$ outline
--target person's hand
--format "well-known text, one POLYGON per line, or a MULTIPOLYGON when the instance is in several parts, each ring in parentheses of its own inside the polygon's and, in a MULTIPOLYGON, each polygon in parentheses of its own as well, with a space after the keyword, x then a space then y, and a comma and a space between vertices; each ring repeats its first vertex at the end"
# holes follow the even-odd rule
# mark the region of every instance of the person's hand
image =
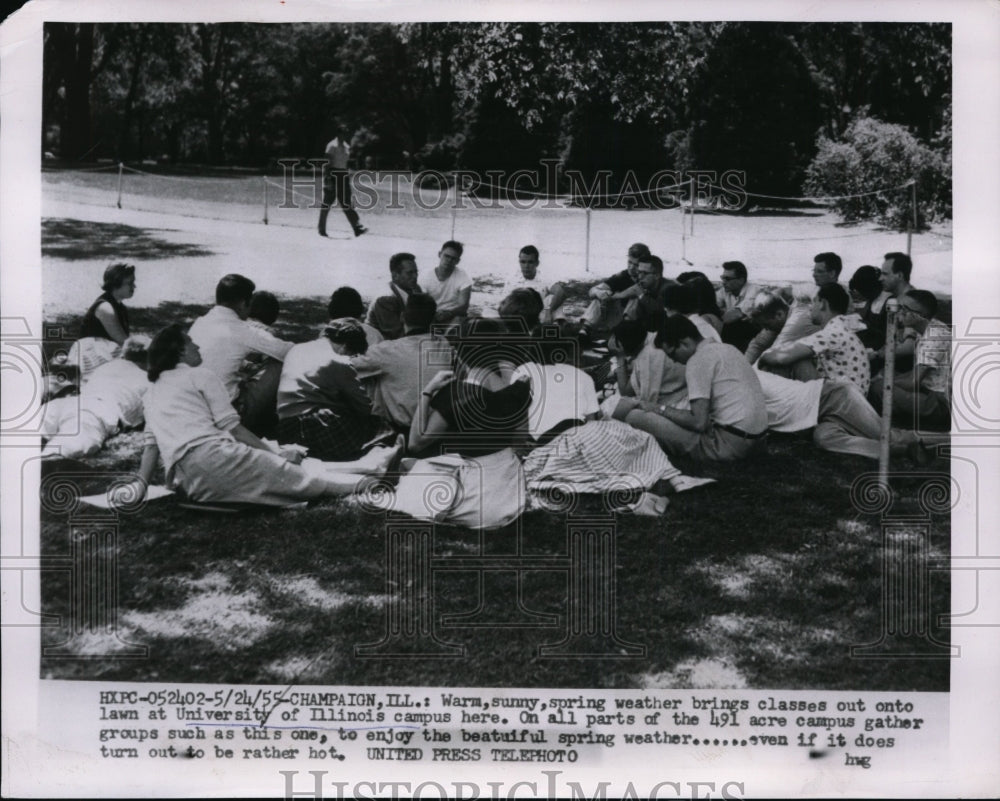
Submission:
POLYGON ((611 290, 595 286, 590 290, 589 295, 591 297, 599 300, 603 302, 610 298, 612 294, 611 290))
POLYGON ((735 322, 743 318, 744 316, 743 312, 738 307, 725 311, 722 317, 722 321, 725 323, 735 322))
POLYGON ((452 381, 454 377, 454 371, 450 370, 441 370, 425 386, 424 392, 433 394, 452 381))
POLYGON ((287 461, 296 465, 300 464, 303 460, 305 455, 301 449, 293 446, 282 448, 279 451, 279 455, 287 461))

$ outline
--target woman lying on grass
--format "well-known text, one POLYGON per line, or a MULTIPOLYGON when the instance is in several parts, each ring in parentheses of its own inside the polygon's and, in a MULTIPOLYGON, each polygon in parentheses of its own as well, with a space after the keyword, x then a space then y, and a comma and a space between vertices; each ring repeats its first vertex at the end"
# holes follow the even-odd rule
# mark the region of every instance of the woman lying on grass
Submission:
POLYGON ((324 496, 341 496, 353 493, 359 484, 358 477, 335 478, 307 471, 298 465, 303 459, 301 449, 286 448, 276 453, 241 424, 220 378, 201 366, 201 356, 198 348, 179 325, 171 325, 155 335, 148 352, 148 376, 151 383, 144 401, 146 423, 145 444, 139 473, 143 495, 162 453, 168 485, 184 492, 189 499, 200 502, 245 503, 275 506, 283 506, 324 496))

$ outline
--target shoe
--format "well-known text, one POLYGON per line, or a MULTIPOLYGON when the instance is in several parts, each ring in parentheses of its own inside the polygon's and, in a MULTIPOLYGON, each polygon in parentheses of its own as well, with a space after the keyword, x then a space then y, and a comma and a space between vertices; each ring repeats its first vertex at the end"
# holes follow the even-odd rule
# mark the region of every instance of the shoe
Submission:
POLYGON ((328 238, 328 236, 326 232, 321 230, 318 232, 321 237, 328 238))
POLYGON ((679 493, 709 484, 716 483, 716 479, 708 478, 694 477, 685 475, 681 475, 669 480, 669 484, 675 493, 679 493))
POLYGON ((354 234, 356 238, 368 232, 368 229, 364 226, 359 226, 354 229, 354 234))

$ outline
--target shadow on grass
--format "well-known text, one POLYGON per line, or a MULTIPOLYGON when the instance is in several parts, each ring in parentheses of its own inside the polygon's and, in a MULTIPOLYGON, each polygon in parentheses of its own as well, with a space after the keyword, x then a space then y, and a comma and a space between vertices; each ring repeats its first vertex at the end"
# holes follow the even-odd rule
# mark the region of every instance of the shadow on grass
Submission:
POLYGON ((98 259, 105 258, 119 260, 138 259, 149 260, 176 257, 193 257, 214 255, 212 251, 195 244, 170 242, 156 236, 153 232, 166 229, 150 229, 115 223, 94 222, 63 218, 47 218, 42 220, 41 245, 42 256, 67 260, 98 259))

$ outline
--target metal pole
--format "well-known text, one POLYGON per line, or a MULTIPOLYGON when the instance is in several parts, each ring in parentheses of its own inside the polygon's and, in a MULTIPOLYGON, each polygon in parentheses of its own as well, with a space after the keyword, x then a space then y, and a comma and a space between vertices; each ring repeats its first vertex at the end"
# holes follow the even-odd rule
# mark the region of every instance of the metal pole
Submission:
POLYGON ((456 183, 455 192, 455 202, 453 203, 452 212, 450 240, 455 240, 456 222, 457 216, 458 200, 460 196, 460 189, 456 183))
POLYGON ((695 182, 689 178, 690 182, 690 233, 693 239, 694 233, 694 222, 695 200, 695 182))
POLYGON ((264 209, 263 222, 266 226, 268 223, 268 184, 267 177, 263 175, 263 193, 264 209))
POLYGON ((883 377, 882 407, 880 437, 879 458, 879 482, 888 488, 888 479, 891 425, 892 419, 894 370, 896 338, 896 319, 899 301, 891 297, 886 303, 887 314, 884 369, 883 377))
POLYGON ((682 260, 688 263, 686 256, 686 228, 687 224, 686 217, 686 210, 681 202, 681 223, 682 245, 682 260))
POLYGON ((586 209, 586 241, 585 264, 585 271, 589 273, 590 255, 590 242, 591 220, 591 209, 589 203, 586 209))
POLYGON ((123 163, 119 162, 118 168, 117 195, 117 208, 120 209, 122 208, 121 202, 122 196, 122 185, 123 167, 123 163))

